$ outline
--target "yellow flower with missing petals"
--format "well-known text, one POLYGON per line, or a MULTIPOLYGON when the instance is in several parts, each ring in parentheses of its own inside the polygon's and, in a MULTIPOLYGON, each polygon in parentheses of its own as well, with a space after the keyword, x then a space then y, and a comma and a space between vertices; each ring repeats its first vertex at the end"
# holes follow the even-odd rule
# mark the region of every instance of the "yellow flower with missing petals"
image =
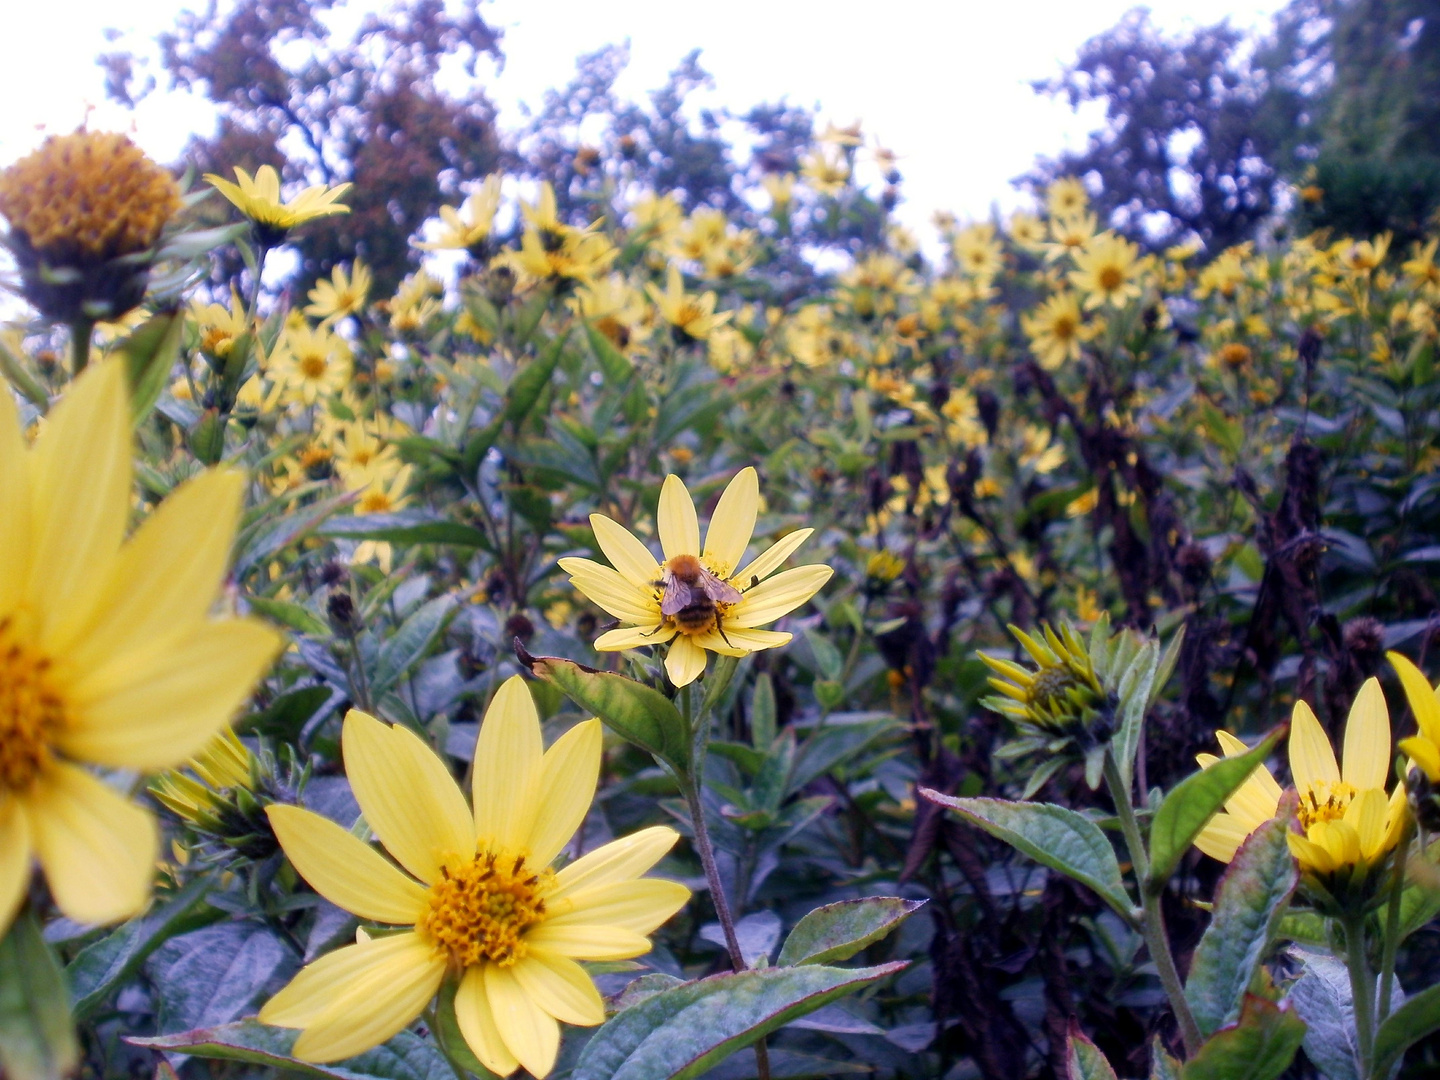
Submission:
POLYGON ((131 510, 131 418, 122 362, 99 363, 73 382, 29 451, 10 393, 0 393, 0 936, 5 931, 28 887, 32 859, 38 859, 60 911, 81 923, 108 923, 136 915, 149 898, 159 843, 154 819, 83 766, 156 771, 175 766, 197 752, 241 705, 280 647, 276 633, 249 619, 211 619, 209 613, 220 587, 240 511, 243 481, 235 472, 212 470, 181 486, 125 541, 131 510))
POLYGON ((732 312, 714 313, 717 297, 713 291, 698 295, 686 294, 680 269, 672 263, 668 271, 666 288, 662 293, 654 283, 646 283, 646 289, 665 321, 686 338, 693 341, 703 341, 732 317, 732 312))
POLYGON ((209 183, 256 225, 264 242, 271 245, 280 243, 288 231, 312 220, 325 216, 350 213, 349 207, 337 201, 347 194, 353 185, 347 182, 332 188, 322 184, 309 187, 287 203, 282 201, 279 176, 273 166, 265 165, 259 168, 253 178, 241 167, 234 168, 237 182, 229 181, 215 174, 205 174, 204 179, 209 183))
MULTIPOLYGON (((1288 844, 1304 872, 1324 876, 1370 867, 1395 847, 1407 813, 1402 785, 1388 798, 1384 788, 1390 768, 1390 725, 1387 707, 1378 681, 1372 677, 1363 684, 1348 715, 1344 736, 1342 771, 1326 734, 1308 704, 1298 700, 1293 708, 1289 744, 1290 771, 1299 797, 1298 816, 1301 831, 1288 833, 1288 844)), ((1205 827, 1195 842, 1202 852, 1228 863, 1248 835, 1276 815, 1282 791, 1272 774, 1262 764, 1205 827)), ((1234 736, 1222 731, 1215 733, 1227 758, 1243 754, 1248 748, 1234 736)), ((1204 753, 1196 758, 1204 769, 1219 759, 1204 753)))
POLYGON ((466 250, 478 257, 483 254, 492 231, 495 216, 500 206, 502 190, 502 175, 493 174, 484 181, 479 190, 472 192, 458 210, 447 205, 440 208, 439 215, 444 226, 434 241, 411 243, 417 248, 430 251, 447 250, 466 250))
POLYGON ((590 519, 599 547, 614 569, 584 558, 564 558, 559 564, 579 591, 627 625, 604 633, 594 643, 598 651, 617 651, 672 643, 664 663, 675 686, 689 685, 706 670, 706 651, 737 657, 788 643, 793 635, 760 629, 808 601, 834 573, 823 563, 797 567, 769 577, 815 530, 807 528, 790 533, 763 554, 741 567, 759 509, 758 478, 754 467, 746 467, 731 481, 717 504, 702 550, 697 516, 688 491, 678 476, 669 475, 662 486, 657 523, 665 562, 663 566, 637 537, 607 516, 592 513, 590 519), (677 607, 682 591, 689 601, 677 607))
POLYGON ((474 763, 472 811, 445 763, 413 732, 352 710, 346 718, 341 739, 346 772, 365 820, 399 868, 346 829, 308 810, 277 804, 267 809, 277 837, 296 870, 324 897, 364 920, 412 929, 366 939, 328 954, 305 968, 259 1012, 261 1022, 304 1030, 291 1052, 304 1061, 329 1062, 351 1057, 386 1041, 417 1019, 448 979, 459 985, 453 1003, 460 1033, 482 1064, 502 1077, 522 1066, 538 1078, 548 1075, 557 1056, 560 1022, 589 1027, 604 1022, 604 1002, 579 961, 612 961, 643 955, 652 947, 646 937, 688 902, 690 890, 674 882, 639 878, 674 846, 676 832, 657 826, 599 847, 557 871, 549 868, 585 818, 594 795, 601 761, 602 733, 598 719, 576 725, 545 752, 536 708, 521 676, 503 683, 482 722, 474 763))

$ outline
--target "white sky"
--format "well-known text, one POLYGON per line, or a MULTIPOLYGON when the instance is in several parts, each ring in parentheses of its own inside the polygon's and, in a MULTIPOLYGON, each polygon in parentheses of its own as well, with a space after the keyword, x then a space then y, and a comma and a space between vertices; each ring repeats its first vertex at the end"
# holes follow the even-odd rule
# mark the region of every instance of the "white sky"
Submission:
MULTIPOLYGON (((503 125, 520 123, 519 102, 538 104, 545 89, 570 81, 576 55, 629 37, 632 61, 619 86, 633 99, 658 86, 683 54, 698 46, 718 88, 704 102, 737 110, 785 97, 843 125, 862 119, 866 131, 900 155, 905 182, 901 219, 922 228, 935 209, 950 209, 964 217, 984 217, 995 203, 1007 208, 1018 201, 1008 181, 1028 169, 1035 156, 1082 144, 1095 115, 1077 117, 1062 103, 1034 95, 1027 82, 1052 76, 1085 40, 1113 25, 1134 4, 1127 0, 978 0, 810 3, 797 0, 734 0, 704 7, 661 0, 494 0, 481 8, 488 22, 503 29, 504 69, 484 73, 503 125)), ((111 48, 101 31, 113 26, 137 44, 172 25, 175 12, 204 0, 16 0, 7 6, 5 43, 0 52, 0 165, 8 164, 50 133, 72 130, 93 103, 92 128, 133 129, 138 142, 160 160, 173 160, 191 130, 210 128, 214 116, 203 104, 176 94, 153 94, 133 116, 103 100, 102 76, 93 57, 111 48)), ((1263 27, 1283 0, 1151 0, 1155 20, 1168 31, 1229 19, 1241 28, 1263 27)), ((384 0, 349 0, 356 7, 378 6, 384 0)))

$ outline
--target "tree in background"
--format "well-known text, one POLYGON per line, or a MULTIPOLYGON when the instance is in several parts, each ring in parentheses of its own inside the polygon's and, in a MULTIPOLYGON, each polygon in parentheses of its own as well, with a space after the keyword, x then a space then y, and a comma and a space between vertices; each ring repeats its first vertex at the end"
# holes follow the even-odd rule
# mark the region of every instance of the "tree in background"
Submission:
MULTIPOLYGON (((500 57, 498 32, 487 26, 471 2, 452 15, 441 0, 409 0, 381 14, 367 14, 349 41, 339 41, 324 17, 338 7, 335 0, 240 0, 224 11, 212 0, 203 13, 181 11, 174 31, 160 36, 160 61, 171 87, 193 91, 215 103, 220 118, 217 134, 193 136, 182 157, 201 170, 230 175, 233 167, 277 166, 285 180, 332 184, 360 178, 348 200, 353 212, 310 231, 296 242, 303 258, 302 285, 358 254, 373 268, 379 292, 388 293, 413 266, 410 236, 447 201, 455 201, 461 182, 483 176, 497 167, 500 153, 492 105, 473 75, 482 56, 500 57), (469 76, 458 93, 442 85, 442 71, 457 65, 469 76)), ((153 78, 141 81, 133 54, 119 52, 101 58, 112 98, 131 104, 154 86, 153 78)))

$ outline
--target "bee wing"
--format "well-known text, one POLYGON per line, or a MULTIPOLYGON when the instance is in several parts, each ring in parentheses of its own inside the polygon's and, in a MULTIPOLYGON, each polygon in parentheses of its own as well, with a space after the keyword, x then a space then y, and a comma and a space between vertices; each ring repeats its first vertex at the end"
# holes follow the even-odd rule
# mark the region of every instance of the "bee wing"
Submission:
POLYGON ((667 572, 664 578, 661 611, 664 616, 672 616, 690 604, 692 600, 692 593, 690 587, 667 572))
POLYGON ((705 593, 713 602, 731 604, 738 603, 744 596, 738 589, 707 571, 703 576, 702 583, 705 593))

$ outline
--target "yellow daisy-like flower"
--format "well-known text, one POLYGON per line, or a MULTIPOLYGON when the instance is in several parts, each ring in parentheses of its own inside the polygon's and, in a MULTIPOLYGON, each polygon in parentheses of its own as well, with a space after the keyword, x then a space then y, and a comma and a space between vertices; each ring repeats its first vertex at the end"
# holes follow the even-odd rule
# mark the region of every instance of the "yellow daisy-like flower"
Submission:
POLYGON ((199 328, 199 349, 220 362, 227 360, 234 342, 250 331, 250 319, 236 288, 232 285, 230 307, 218 303, 202 304, 197 301, 192 301, 191 314, 199 328))
POLYGON ((449 206, 442 206, 438 212, 444 227, 435 240, 427 242, 411 242, 419 249, 432 251, 445 250, 467 250, 479 257, 492 232, 494 219, 501 203, 502 179, 501 174, 493 174, 484 181, 479 190, 471 193, 458 210, 449 206))
POLYGON ((1046 194, 1047 209, 1052 217, 1070 217, 1084 212, 1089 206, 1089 197, 1082 181, 1073 175, 1057 179, 1048 186, 1046 194))
POLYGON ((243 480, 235 472, 211 470, 182 486, 125 542, 131 507, 131 418, 122 362, 96 365, 73 383, 29 451, 10 393, 0 393, 0 935, 9 924, 28 886, 32 859, 38 859, 60 911, 82 923, 109 923, 137 914, 148 900, 160 843, 153 817, 82 766, 159 772, 194 755, 240 706, 279 648, 279 636, 255 620, 210 618, 239 516, 243 480))
POLYGON ((1134 243, 1107 231, 1095 237, 1074 253, 1076 269, 1070 272, 1070 278, 1075 287, 1087 295, 1085 307, 1091 309, 1106 305, 1119 306, 1140 296, 1141 290, 1135 279, 1139 249, 1134 243))
POLYGON ((666 827, 651 828, 602 846, 557 871, 549 868, 585 818, 595 791, 603 749, 601 724, 593 719, 576 725, 545 752, 536 708, 521 676, 504 682, 484 717, 474 761, 472 810, 444 762, 413 732, 352 710, 344 722, 342 745, 346 772, 366 821, 398 866, 341 826, 305 809, 275 804, 267 810, 276 835, 295 868, 322 896, 367 921, 412 928, 338 949, 306 967, 259 1012, 262 1022, 303 1030, 291 1053, 305 1061, 330 1062, 356 1055, 389 1039, 417 1019, 448 978, 459 983, 453 1004, 460 1031, 477 1058, 491 1071, 506 1076, 520 1066, 541 1078, 554 1066, 561 1022, 590 1027, 604 1021, 604 1002, 578 960, 614 961, 648 953, 647 936, 688 902, 689 889, 669 881, 639 878, 672 848, 678 834, 666 827))
POLYGON ((204 178, 259 228, 263 240, 271 244, 279 243, 289 230, 321 217, 349 213, 349 207, 337 201, 347 194, 353 185, 347 181, 332 188, 322 184, 308 187, 289 202, 282 201, 279 175, 272 166, 264 165, 259 168, 253 178, 241 167, 234 168, 238 183, 229 181, 215 174, 205 174, 204 178))
POLYGON ((662 292, 652 283, 646 283, 646 289, 666 322, 691 340, 702 341, 731 318, 732 312, 714 313, 717 298, 714 292, 695 295, 685 293, 682 275, 678 267, 673 264, 668 268, 666 289, 662 292))
POLYGON ((1417 666, 1399 653, 1389 652, 1387 657, 1398 674, 1419 730, 1417 735, 1399 741, 1398 746, 1425 775, 1431 783, 1440 783, 1440 695, 1417 666))
POLYGON ((338 395, 348 385, 352 370, 350 350, 345 341, 323 327, 313 329, 302 324, 287 326, 274 359, 276 372, 285 384, 287 400, 312 405, 319 399, 338 395))
POLYGON ((305 308, 306 314, 330 323, 351 315, 357 315, 363 310, 373 282, 372 273, 358 257, 353 264, 349 274, 340 266, 334 267, 330 280, 320 279, 307 295, 311 302, 305 308))
MULTIPOLYGON (((1308 704, 1298 700, 1293 709, 1289 742, 1290 771, 1299 796, 1298 817, 1302 831, 1288 833, 1289 847, 1305 872, 1322 875, 1373 863, 1396 846, 1406 815, 1403 786, 1387 797, 1384 786, 1391 766, 1391 740, 1388 710, 1378 681, 1372 677, 1363 684, 1353 703, 1345 726, 1342 771, 1326 734, 1308 704)), ((1205 827, 1195 842, 1202 852, 1228 863, 1248 834, 1276 815, 1282 791, 1272 774, 1262 764, 1205 827)), ((1234 736, 1220 730, 1216 735, 1227 758, 1243 754, 1248 748, 1234 736)), ((1220 759, 1204 753, 1196 758, 1205 769, 1220 759)))
POLYGON ((1077 362, 1080 358, 1084 327, 1078 298, 1072 293, 1060 293, 1050 297, 1033 312, 1021 317, 1023 328, 1031 343, 1031 348, 1043 369, 1054 371, 1068 362, 1077 362))
POLYGON ((815 530, 807 528, 789 534, 747 565, 740 566, 752 535, 759 506, 758 478, 754 468, 746 467, 731 481, 717 504, 702 550, 697 516, 688 491, 678 476, 669 475, 662 486, 657 523, 665 562, 663 566, 639 539, 607 516, 592 513, 590 520, 598 544, 614 569, 585 558, 564 558, 559 564, 579 591, 627 625, 602 634, 594 644, 598 651, 618 651, 670 643, 664 666, 676 687, 690 684, 705 671, 707 650, 726 656, 739 656, 788 643, 793 635, 760 629, 808 601, 834 573, 823 563, 796 567, 769 577, 815 530))

